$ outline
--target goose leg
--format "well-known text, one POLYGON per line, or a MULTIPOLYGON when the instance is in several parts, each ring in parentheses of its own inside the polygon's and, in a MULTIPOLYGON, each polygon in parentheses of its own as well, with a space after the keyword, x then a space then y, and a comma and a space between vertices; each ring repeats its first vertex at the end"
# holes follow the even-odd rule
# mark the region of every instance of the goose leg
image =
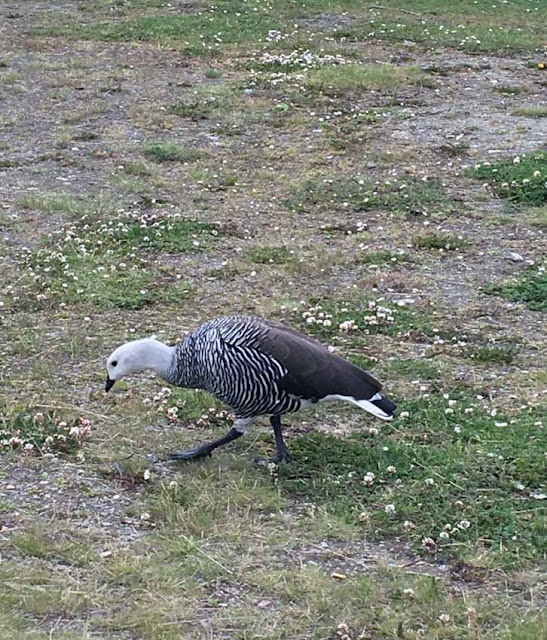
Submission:
POLYGON ((251 421, 247 419, 239 419, 235 421, 234 426, 227 434, 220 438, 192 449, 185 451, 173 452, 167 455, 170 460, 181 460, 183 461, 194 460, 210 456, 215 449, 240 437, 246 432, 251 421))
POLYGON ((270 417, 270 421, 273 428, 277 451, 276 457, 273 461, 277 463, 285 463, 289 461, 289 454, 283 438, 282 431, 282 427, 281 418, 278 414, 270 417))

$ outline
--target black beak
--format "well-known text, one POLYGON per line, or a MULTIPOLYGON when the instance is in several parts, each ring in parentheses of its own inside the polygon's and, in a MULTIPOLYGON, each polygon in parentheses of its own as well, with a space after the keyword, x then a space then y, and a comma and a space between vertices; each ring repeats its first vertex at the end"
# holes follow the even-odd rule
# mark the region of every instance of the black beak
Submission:
POLYGON ((115 380, 113 380, 108 377, 107 378, 105 385, 105 392, 107 392, 112 388, 115 383, 115 380))

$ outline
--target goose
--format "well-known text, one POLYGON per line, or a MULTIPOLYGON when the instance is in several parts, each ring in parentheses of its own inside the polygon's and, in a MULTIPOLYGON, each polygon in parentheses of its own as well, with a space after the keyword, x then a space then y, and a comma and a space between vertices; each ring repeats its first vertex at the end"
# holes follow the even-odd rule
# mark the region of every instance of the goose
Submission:
POLYGON ((107 360, 106 393, 121 378, 145 370, 152 370, 167 382, 175 386, 205 390, 230 407, 235 412, 235 420, 230 431, 222 437, 189 450, 169 453, 170 460, 193 460, 209 456, 212 451, 244 435, 256 417, 264 415, 269 416, 276 443, 275 463, 288 462, 289 454, 283 438, 282 416, 319 402, 337 400, 348 402, 382 420, 392 420, 397 405, 381 392, 382 385, 368 373, 329 350, 313 339, 277 322, 254 316, 224 316, 213 319, 198 327, 177 344, 172 347, 152 337, 125 343, 114 350, 107 360))

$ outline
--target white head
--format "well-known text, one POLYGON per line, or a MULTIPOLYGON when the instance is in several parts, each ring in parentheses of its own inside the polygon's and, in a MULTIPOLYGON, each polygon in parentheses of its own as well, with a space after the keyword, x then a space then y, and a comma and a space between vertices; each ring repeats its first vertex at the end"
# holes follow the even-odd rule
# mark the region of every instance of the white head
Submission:
POLYGON ((116 381, 128 375, 149 369, 153 370, 160 375, 166 374, 170 366, 174 348, 168 346, 152 337, 126 343, 117 348, 109 357, 107 361, 107 369, 108 375, 104 390, 109 391, 116 381))

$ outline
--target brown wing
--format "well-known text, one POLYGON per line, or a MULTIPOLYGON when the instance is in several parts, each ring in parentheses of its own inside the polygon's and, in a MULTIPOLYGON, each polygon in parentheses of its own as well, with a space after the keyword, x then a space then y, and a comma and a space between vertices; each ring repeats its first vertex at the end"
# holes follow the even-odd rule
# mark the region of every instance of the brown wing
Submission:
POLYGON ((270 321, 262 320, 265 330, 259 338, 259 348, 276 359, 289 371, 278 383, 279 387, 289 393, 302 398, 318 400, 328 395, 335 394, 349 396, 359 399, 369 399, 381 389, 381 384, 369 374, 342 358, 332 353, 316 341, 295 331, 284 325, 270 321))

